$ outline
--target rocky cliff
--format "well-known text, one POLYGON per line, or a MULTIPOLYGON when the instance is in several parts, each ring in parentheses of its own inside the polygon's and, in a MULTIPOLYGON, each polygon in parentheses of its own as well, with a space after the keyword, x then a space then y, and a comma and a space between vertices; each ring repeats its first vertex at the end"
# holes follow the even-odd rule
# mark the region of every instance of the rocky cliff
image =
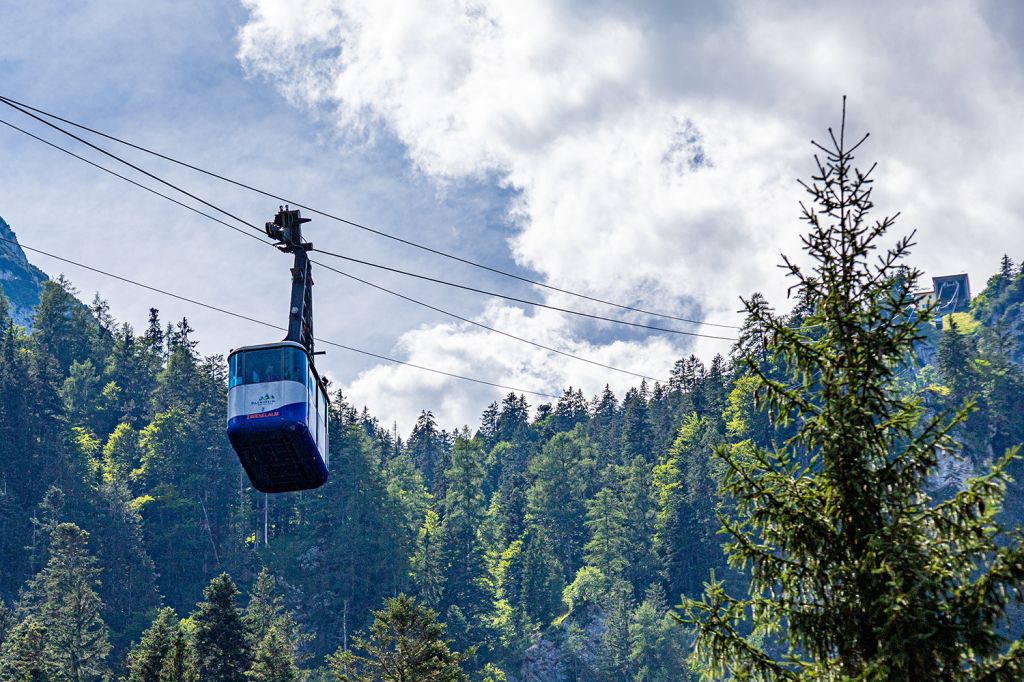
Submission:
POLYGON ((11 314, 17 324, 27 326, 30 321, 33 307, 38 303, 41 284, 48 276, 29 262, 10 225, 0 217, 0 287, 11 304, 11 314))

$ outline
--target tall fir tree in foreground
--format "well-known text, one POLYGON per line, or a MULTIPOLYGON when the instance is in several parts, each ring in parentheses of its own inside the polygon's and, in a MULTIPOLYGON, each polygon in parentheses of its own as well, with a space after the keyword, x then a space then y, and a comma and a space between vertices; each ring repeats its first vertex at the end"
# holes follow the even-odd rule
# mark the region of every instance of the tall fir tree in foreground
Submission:
POLYGON ((969 480, 953 498, 937 503, 926 493, 941 458, 960 456, 951 432, 968 418, 970 404, 947 414, 927 414, 919 399, 890 391, 895 374, 910 363, 926 323, 914 311, 919 272, 902 265, 912 245, 910 236, 873 257, 896 217, 870 222, 872 174, 853 167, 854 153, 867 137, 851 145, 845 138, 845 103, 842 126, 817 158, 818 170, 806 188, 814 202, 802 210, 810 230, 802 241, 813 266, 809 271, 784 259, 799 296, 812 308, 802 327, 790 328, 762 304, 747 304, 747 312, 767 333, 767 349, 789 372, 784 381, 768 377, 754 356, 746 361, 777 424, 795 422, 796 434, 777 449, 762 449, 747 442, 715 450, 725 465, 724 488, 735 510, 722 518, 730 564, 749 575, 749 596, 734 599, 713 576, 702 600, 685 600, 685 618, 696 630, 695 659, 708 679, 791 680, 1019 680, 1024 678, 1024 647, 1000 635, 1010 601, 1022 597, 1024 554, 1020 532, 1008 538, 997 524, 1013 450, 998 458, 986 475, 969 480))

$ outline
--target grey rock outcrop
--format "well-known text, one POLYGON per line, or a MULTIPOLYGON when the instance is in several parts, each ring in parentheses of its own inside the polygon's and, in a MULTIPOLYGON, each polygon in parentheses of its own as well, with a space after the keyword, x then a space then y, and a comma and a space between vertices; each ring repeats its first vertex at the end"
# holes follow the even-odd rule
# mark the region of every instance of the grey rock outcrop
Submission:
POLYGON ((7 222, 0 218, 0 286, 11 305, 11 315, 16 324, 28 327, 31 320, 33 308, 38 304, 41 284, 48 276, 29 262, 13 231, 7 222))
POLYGON ((598 663, 599 650, 604 630, 604 614, 599 607, 589 606, 583 609, 574 611, 552 625, 526 653, 517 680, 521 682, 584 682, 591 678, 598 663))

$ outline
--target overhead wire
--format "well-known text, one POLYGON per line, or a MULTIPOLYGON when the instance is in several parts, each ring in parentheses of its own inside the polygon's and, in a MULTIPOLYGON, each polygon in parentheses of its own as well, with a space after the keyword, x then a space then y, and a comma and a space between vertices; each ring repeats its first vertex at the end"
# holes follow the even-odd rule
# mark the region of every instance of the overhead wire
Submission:
POLYGON ((269 245, 274 244, 227 222, 136 181, 128 177, 94 162, 74 152, 19 127, 5 120, 0 119, 0 124, 7 126, 49 146, 72 156, 96 168, 112 175, 135 186, 209 219, 253 239, 269 245))
POLYGON ((231 178, 137 144, 10 98, 0 95, 0 101, 14 108, 21 107, 145 153, 236 186, 311 212, 324 217, 412 247, 474 267, 539 287, 620 309, 652 316, 694 324, 722 328, 739 329, 739 325, 730 325, 697 320, 658 312, 615 302, 559 287, 484 264, 389 233, 333 214, 300 202, 231 178))
POLYGON ((103 148, 98 146, 51 122, 26 110, 0 95, 0 100, 12 108, 37 121, 123 164, 144 175, 193 199, 210 208, 231 218, 245 226, 249 227, 262 234, 265 230, 231 213, 172 183, 159 177, 103 148))
POLYGON ((413 303, 491 332, 579 361, 646 380, 667 384, 667 380, 654 378, 644 374, 616 367, 539 343, 493 327, 469 318, 464 317, 360 278, 315 260, 310 259, 313 263, 347 278, 413 303))
MULTIPOLYGON (((318 261, 314 261, 317 265, 343 276, 389 294, 481 328, 548 351, 586 363, 651 381, 667 383, 664 379, 659 379, 640 373, 616 367, 551 347, 490 326, 443 309, 360 278, 318 261)), ((60 146, 8 122, 0 119, 0 123, 9 127, 49 146, 72 156, 100 170, 111 174, 125 181, 242 234, 273 247, 273 242, 264 240, 218 218, 186 204, 60 146)))
POLYGON ((557 311, 582 317, 665 333, 736 342, 737 338, 712 335, 651 325, 592 314, 520 298, 453 282, 376 263, 313 247, 312 251, 351 262, 430 282, 536 307, 557 311))
MULTIPOLYGON (((363 265, 430 282, 536 307, 543 308, 591 319, 658 332, 736 342, 736 338, 681 330, 608 317, 547 304, 461 284, 368 261, 321 249, 313 249, 315 252, 363 265)), ((88 142, 55 124, 48 122, 33 114, 24 112, 28 115, 63 133, 152 178, 255 230, 264 232, 257 226, 198 196, 148 172, 112 153, 88 142)), ((56 144, 43 140, 50 146, 73 156, 123 179, 128 179, 123 176, 90 161, 56 144)), ((176 204, 185 206, 205 217, 211 218, 208 214, 171 199, 176 204)), ((8 123, 14 129, 29 135, 38 140, 42 139, 8 123)), ((237 229, 221 220, 213 218, 220 224, 237 229)), ((164 194, 150 190, 159 196, 169 198, 164 194)), ((5 102, 17 110, 22 111, 18 106, 5 102)), ((138 183, 129 180, 133 185, 142 186, 138 183)), ((0 95, 0 101, 6 100, 0 95)))
MULTIPOLYGON (((223 314, 281 331, 288 331, 284 327, 221 307, 188 297, 107 271, 49 252, 23 244, 16 240, 0 237, 0 241, 19 246, 24 249, 135 286, 223 314)), ((317 337, 316 341, 337 348, 425 371, 479 384, 547 398, 560 399, 557 395, 511 386, 458 374, 405 361, 350 346, 326 339, 317 337)))

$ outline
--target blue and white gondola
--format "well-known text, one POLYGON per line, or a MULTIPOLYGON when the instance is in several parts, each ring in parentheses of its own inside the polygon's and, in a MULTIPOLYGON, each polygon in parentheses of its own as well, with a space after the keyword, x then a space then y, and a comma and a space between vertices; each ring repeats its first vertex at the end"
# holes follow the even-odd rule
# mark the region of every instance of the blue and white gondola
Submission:
POLYGON ((298 342, 285 341, 237 348, 229 356, 229 381, 227 435, 254 487, 263 492, 274 493, 314 488, 323 484, 328 477, 329 455, 327 421, 329 401, 325 388, 305 347, 298 342))

